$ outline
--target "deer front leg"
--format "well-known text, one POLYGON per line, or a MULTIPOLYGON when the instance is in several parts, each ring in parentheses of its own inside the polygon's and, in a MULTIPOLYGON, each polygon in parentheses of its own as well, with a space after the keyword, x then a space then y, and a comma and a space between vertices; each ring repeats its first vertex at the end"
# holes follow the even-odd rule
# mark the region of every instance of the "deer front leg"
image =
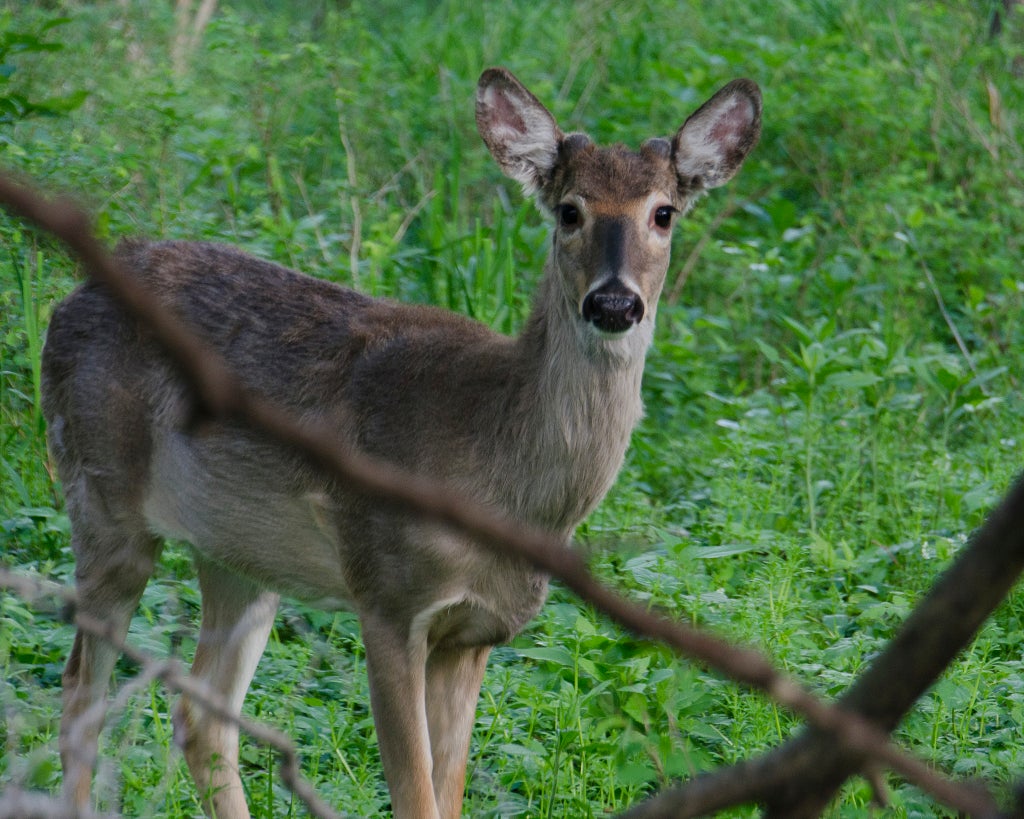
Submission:
POLYGON ((385 776, 391 796, 394 819, 440 819, 431 776, 430 743, 425 703, 427 650, 425 638, 410 641, 410 631, 401 625, 388 622, 386 615, 365 613, 361 617, 373 714, 385 776))
POLYGON ((436 648, 429 656, 426 669, 426 706, 433 766, 432 778, 441 819, 458 819, 462 808, 468 752, 480 689, 490 650, 489 646, 479 647, 436 648))

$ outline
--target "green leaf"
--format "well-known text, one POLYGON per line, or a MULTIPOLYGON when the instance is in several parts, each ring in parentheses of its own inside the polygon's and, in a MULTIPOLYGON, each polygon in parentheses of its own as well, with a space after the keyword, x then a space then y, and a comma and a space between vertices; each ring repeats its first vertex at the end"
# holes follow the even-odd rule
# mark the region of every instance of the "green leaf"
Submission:
POLYGON ((34 108, 39 111, 55 115, 65 114, 78 108, 82 105, 88 96, 88 92, 84 90, 78 90, 67 95, 59 97, 50 98, 34 104, 34 108))
POLYGON ((840 389, 859 389, 875 385, 884 380, 882 377, 875 373, 864 371, 843 371, 829 374, 825 381, 826 384, 840 389))
POLYGON ((643 694, 634 692, 630 694, 622 705, 622 710, 640 725, 646 725, 648 721, 647 697, 643 694))
POLYGON ((775 348, 759 338, 755 338, 754 340, 757 347, 769 362, 773 364, 778 364, 780 360, 780 354, 775 348))
POLYGON ((617 768, 616 773, 616 780, 618 784, 624 787, 633 787, 656 781, 658 776, 656 771, 651 763, 628 763, 617 768))
POLYGON ((58 17, 45 21, 39 30, 43 32, 49 31, 57 27, 70 23, 73 18, 64 16, 66 17, 58 17))
POLYGON ((749 543, 729 543, 715 546, 698 547, 689 552, 692 556, 698 559, 715 559, 734 556, 756 551, 762 548, 759 544, 749 543))
POLYGON ((517 648, 516 651, 522 658, 550 663, 561 666, 570 668, 575 666, 575 656, 562 646, 555 647, 517 648))

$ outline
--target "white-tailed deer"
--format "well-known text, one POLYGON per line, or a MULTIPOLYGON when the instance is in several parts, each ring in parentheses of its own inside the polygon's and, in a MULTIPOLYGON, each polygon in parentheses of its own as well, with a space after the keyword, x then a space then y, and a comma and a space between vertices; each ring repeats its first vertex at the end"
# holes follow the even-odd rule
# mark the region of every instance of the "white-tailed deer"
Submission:
MULTIPOLYGON (((213 244, 125 242, 117 259, 224 357, 251 389, 302 416, 327 421, 350 446, 439 481, 512 518, 566 537, 609 489, 641 411, 640 380, 669 259, 673 223, 701 193, 732 178, 760 135, 760 96, 756 84, 742 79, 728 84, 692 115, 671 139, 648 139, 638 151, 597 147, 583 134, 562 134, 548 110, 506 70, 490 69, 479 80, 475 109, 479 131, 504 173, 523 184, 555 218, 553 244, 530 316, 519 338, 506 338, 458 314, 371 298, 213 244)), ((548 580, 534 569, 445 529, 347 492, 296 455, 254 430, 233 424, 188 425, 191 395, 162 348, 96 284, 84 284, 55 311, 44 354, 45 413, 71 520, 80 611, 108 620, 115 635, 124 636, 166 536, 193 544, 204 608, 192 672, 239 712, 275 615, 279 595, 353 607, 362 623, 374 719, 395 817, 459 817, 475 706, 490 647, 515 635, 544 602, 548 580)), ((79 629, 65 672, 61 748, 67 798, 87 805, 99 720, 118 650, 79 629)), ((186 696, 175 711, 176 734, 207 810, 220 818, 249 816, 238 771, 237 728, 209 716, 186 696)))

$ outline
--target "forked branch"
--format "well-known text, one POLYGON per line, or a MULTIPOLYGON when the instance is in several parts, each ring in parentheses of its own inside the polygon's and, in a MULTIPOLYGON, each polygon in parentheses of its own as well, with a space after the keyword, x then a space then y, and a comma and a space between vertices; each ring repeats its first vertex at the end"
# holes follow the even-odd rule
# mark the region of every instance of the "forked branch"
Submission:
POLYGON ((974 817, 1024 816, 1024 804, 1004 813, 981 783, 951 783, 918 760, 896 751, 888 741, 873 747, 879 736, 887 736, 960 651, 967 647, 984 622, 1014 586, 1024 567, 1024 481, 1021 477, 972 539, 969 545, 914 610, 896 637, 828 714, 800 736, 754 760, 718 770, 661 794, 626 814, 630 819, 699 816, 728 805, 751 801, 767 806, 769 817, 819 817, 846 779, 863 772, 870 763, 882 763, 924 789, 939 801, 974 817), (825 720, 838 712, 857 716, 857 723, 839 718, 831 728, 825 720), (864 725, 866 719, 876 735, 850 736, 864 725))

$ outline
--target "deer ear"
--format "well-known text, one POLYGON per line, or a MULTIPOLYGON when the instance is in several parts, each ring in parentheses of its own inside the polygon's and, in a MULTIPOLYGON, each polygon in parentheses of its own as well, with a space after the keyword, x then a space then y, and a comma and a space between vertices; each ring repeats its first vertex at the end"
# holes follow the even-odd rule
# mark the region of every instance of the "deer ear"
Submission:
POLYGON ((476 98, 476 119, 479 132, 490 151, 507 176, 521 183, 529 194, 538 190, 549 177, 556 162, 562 134, 551 114, 510 72, 503 68, 492 68, 485 71, 479 80, 476 98))
POLYGON ((758 141, 761 125, 761 95, 758 86, 750 80, 738 79, 726 85, 686 120, 672 141, 672 156, 681 189, 687 193, 698 193, 724 184, 736 174, 748 154, 758 141))

